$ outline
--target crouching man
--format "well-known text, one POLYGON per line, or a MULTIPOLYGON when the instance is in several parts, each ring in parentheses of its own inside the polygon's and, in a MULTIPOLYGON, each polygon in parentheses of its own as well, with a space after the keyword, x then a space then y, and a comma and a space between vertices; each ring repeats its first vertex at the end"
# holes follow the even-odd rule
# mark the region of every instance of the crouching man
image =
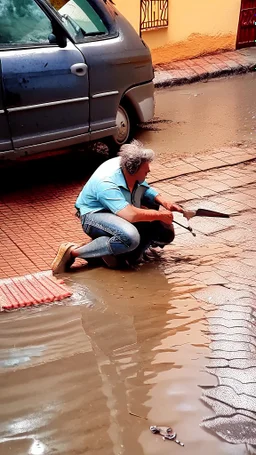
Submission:
POLYGON ((146 183, 145 179, 150 170, 150 164, 154 158, 154 152, 149 149, 145 149, 140 142, 135 141, 122 146, 118 157, 109 160, 100 165, 85 185, 77 198, 75 206, 78 212, 84 232, 93 240, 82 247, 71 243, 61 243, 57 255, 52 264, 53 273, 61 273, 68 270, 77 257, 89 261, 95 258, 101 258, 108 267, 117 268, 125 263, 130 264, 137 263, 146 249, 150 246, 158 246, 163 247, 173 241, 174 237, 173 218, 172 211, 184 212, 181 207, 168 201, 146 183), (159 211, 159 205, 164 208, 159 211))

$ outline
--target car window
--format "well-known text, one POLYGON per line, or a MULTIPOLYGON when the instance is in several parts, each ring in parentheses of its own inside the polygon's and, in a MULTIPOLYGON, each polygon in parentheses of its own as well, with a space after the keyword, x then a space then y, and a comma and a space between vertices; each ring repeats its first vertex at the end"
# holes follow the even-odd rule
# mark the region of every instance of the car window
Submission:
POLYGON ((23 45, 47 43, 49 44, 49 36, 52 32, 52 25, 50 20, 37 4, 32 0, 0 0, 0 46, 23 45))
POLYGON ((47 0, 58 12, 61 16, 63 22, 65 26, 68 30, 74 40, 79 41, 83 40, 87 36, 95 36, 109 33, 105 25, 100 17, 89 3, 85 0, 47 0))

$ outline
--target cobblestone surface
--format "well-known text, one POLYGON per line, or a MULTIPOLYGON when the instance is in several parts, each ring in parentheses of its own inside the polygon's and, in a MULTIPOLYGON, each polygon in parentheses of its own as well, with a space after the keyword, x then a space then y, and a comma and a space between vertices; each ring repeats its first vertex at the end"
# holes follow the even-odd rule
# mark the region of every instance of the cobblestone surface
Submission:
POLYGON ((224 52, 220 54, 211 55, 203 57, 166 64, 160 64, 155 66, 155 78, 154 82, 156 87, 172 86, 195 82, 206 79, 234 74, 243 73, 250 71, 255 71, 256 67, 256 49, 252 48, 228 52, 224 52))
MULTIPOLYGON (((205 333, 210 342, 211 353, 209 356, 206 368, 209 373, 217 377, 218 385, 210 387, 203 384, 202 400, 212 409, 214 415, 206 416, 202 423, 203 427, 217 434, 228 442, 237 444, 246 442, 247 446, 256 444, 255 424, 256 420, 256 389, 255 385, 256 363, 255 357, 256 349, 255 327, 256 323, 255 297, 256 293, 256 244, 255 216, 256 172, 255 162, 234 164, 225 168, 211 170, 173 179, 171 185, 175 188, 187 189, 186 181, 191 189, 190 198, 187 191, 178 197, 179 201, 190 208, 206 207, 232 214, 231 219, 207 219, 193 218, 190 223, 197 234, 196 240, 190 237, 180 229, 175 244, 167 248, 163 256, 165 262, 164 269, 170 285, 183 294, 181 299, 198 303, 205 312, 207 323, 205 333), (202 199, 200 192, 196 191, 196 185, 205 190, 202 199)), ((249 453, 254 453, 252 446, 249 453)), ((177 295, 177 308, 179 300, 177 295)))

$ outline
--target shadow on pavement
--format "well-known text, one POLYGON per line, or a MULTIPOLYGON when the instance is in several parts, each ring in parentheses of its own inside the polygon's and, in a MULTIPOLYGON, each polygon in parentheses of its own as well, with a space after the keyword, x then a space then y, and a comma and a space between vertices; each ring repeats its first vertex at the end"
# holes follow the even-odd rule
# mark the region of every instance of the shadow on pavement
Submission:
POLYGON ((108 147, 104 144, 99 142, 92 144, 75 147, 70 150, 64 150, 58 155, 49 155, 46 157, 37 157, 27 160, 20 160, 9 162, 0 162, 0 194, 11 193, 20 189, 25 189, 40 185, 55 183, 67 183, 79 181, 85 181, 99 165, 110 157, 108 147))

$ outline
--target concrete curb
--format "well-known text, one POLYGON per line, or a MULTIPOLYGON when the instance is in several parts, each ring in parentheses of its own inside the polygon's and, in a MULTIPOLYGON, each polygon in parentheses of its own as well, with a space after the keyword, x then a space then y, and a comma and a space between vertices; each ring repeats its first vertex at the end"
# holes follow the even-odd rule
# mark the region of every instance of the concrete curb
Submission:
POLYGON ((240 66, 235 69, 231 69, 219 70, 218 72, 206 73, 189 77, 173 78, 172 76, 163 74, 161 74, 166 72, 161 72, 155 73, 156 75, 154 80, 154 84, 156 88, 162 88, 167 87, 178 86, 211 79, 216 78, 232 75, 243 74, 250 72, 256 71, 256 64, 254 65, 247 68, 240 66))
POLYGON ((256 71, 256 50, 254 47, 253 50, 246 50, 223 53, 215 56, 208 56, 180 62, 175 62, 172 64, 161 65, 164 69, 159 69, 156 66, 154 84, 156 88, 173 87, 205 80, 239 74, 243 74, 256 71))

